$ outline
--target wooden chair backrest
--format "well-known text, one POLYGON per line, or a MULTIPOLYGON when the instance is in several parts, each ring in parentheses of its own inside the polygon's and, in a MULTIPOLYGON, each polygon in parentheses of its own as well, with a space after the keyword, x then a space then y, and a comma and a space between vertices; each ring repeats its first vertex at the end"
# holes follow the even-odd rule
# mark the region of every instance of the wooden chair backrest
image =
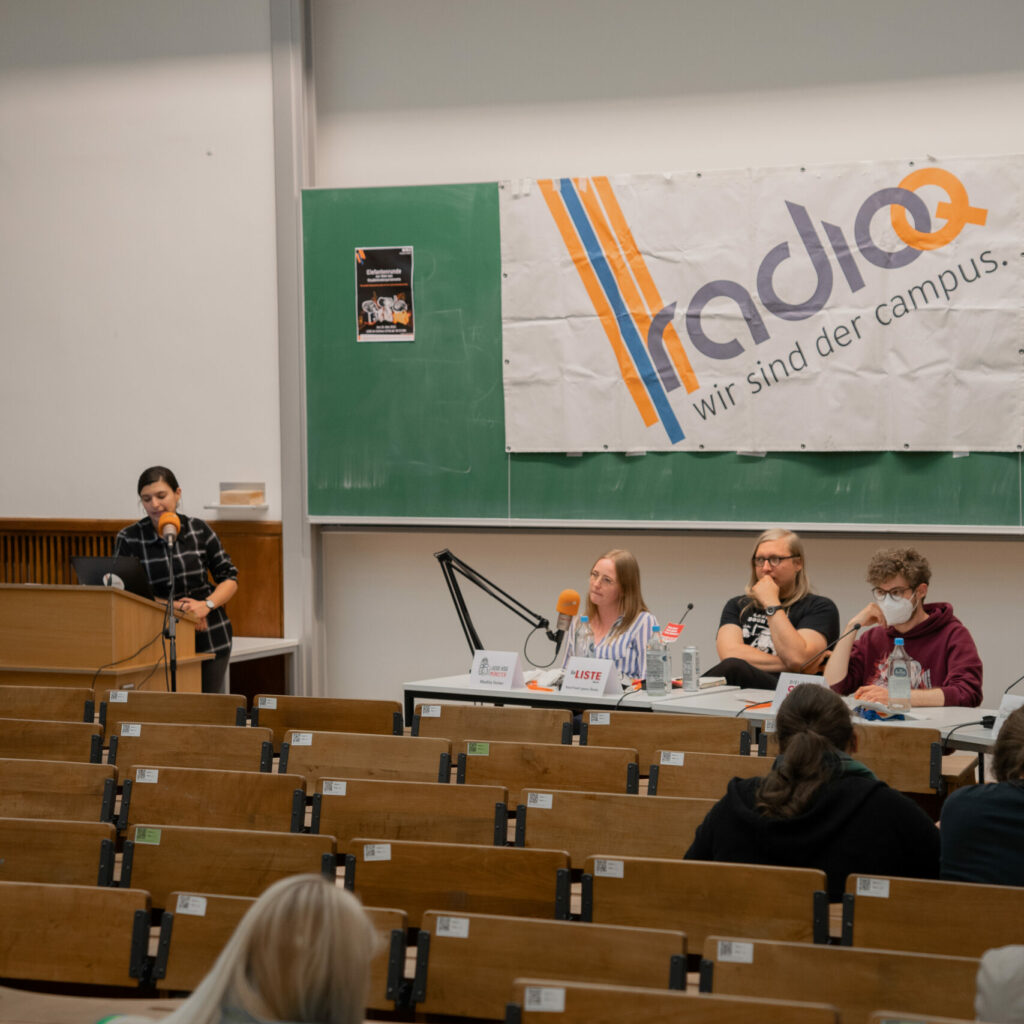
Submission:
POLYGON ((568 855, 562 851, 530 850, 495 846, 402 841, 376 842, 362 837, 352 840, 350 853, 345 857, 345 885, 367 905, 396 906, 408 912, 410 927, 419 927, 425 911, 432 909, 487 913, 552 919, 568 917, 569 881, 568 855))
POLYGON ((300 832, 305 824, 305 780, 302 776, 273 774, 262 772, 136 765, 131 777, 124 779, 118 826, 123 831, 135 822, 156 821, 166 824, 221 828, 238 828, 262 831, 300 832))
POLYGON ((256 897, 274 881, 292 874, 321 872, 331 878, 335 877, 335 845, 331 836, 230 829, 205 828, 148 824, 135 824, 127 833, 121 870, 121 883, 149 891, 154 908, 166 909, 171 892, 181 890, 256 897))
POLYGON ((971 957, 980 957, 987 949, 1021 942, 1024 935, 1024 888, 948 881, 849 875, 843 901, 843 945, 971 957))
MULTIPOLYGON (((158 949, 153 969, 155 987, 160 991, 191 992, 207 974, 244 915, 256 899, 203 893, 173 892, 169 898, 169 909, 162 914, 158 949)), ((367 1009, 392 1011, 399 997, 406 956, 407 917, 403 911, 385 908, 364 908, 381 938, 378 951, 371 962, 367 1009)))
POLYGON ((403 986, 406 957, 406 937, 408 930, 408 916, 404 911, 392 908, 364 907, 380 937, 379 949, 371 964, 367 1009, 389 1011, 395 1009, 398 1002, 406 997, 403 986))
POLYGON ((164 991, 191 992, 208 972, 247 910, 255 903, 255 898, 216 894, 175 891, 169 894, 167 908, 161 918, 160 935, 153 973, 155 988, 164 991))
POLYGON ((973 1014, 975 979, 979 964, 977 959, 764 940, 730 938, 720 933, 706 939, 701 972, 701 990, 725 994, 829 1002, 838 1008, 842 1024, 863 1024, 876 1009, 897 1002, 903 1012, 952 1014, 968 1018, 973 1014))
POLYGON ((766 775, 771 769, 772 759, 762 757, 668 750, 657 750, 650 769, 648 793, 652 795, 718 800, 726 794, 728 783, 734 777, 743 778, 766 775))
POLYGON ((583 878, 582 920, 636 926, 675 928, 686 931, 691 949, 700 949, 707 935, 727 930, 733 934, 802 942, 827 942, 829 918, 825 873, 817 869, 646 858, 598 857, 588 857, 583 878))
POLYGON ((41 760, 55 760, 100 763, 102 751, 102 727, 94 723, 34 719, 0 718, 0 751, 5 757, 41 760))
POLYGON ((337 840, 339 855, 348 852, 351 839, 357 836, 379 839, 505 845, 507 841, 507 794, 502 786, 454 786, 444 783, 357 779, 337 780, 321 779, 313 798, 312 831, 332 834, 337 840))
POLYGON ((472 1018, 502 1019, 514 978, 524 975, 588 981, 627 982, 652 988, 685 988, 686 935, 676 931, 593 925, 583 926, 578 922, 451 912, 429 911, 423 916, 418 944, 416 972, 412 995, 418 1013, 453 1015, 472 1018))
POLYGON ((170 692, 114 689, 101 691, 99 709, 100 722, 104 725, 106 736, 117 735, 122 722, 157 722, 177 724, 196 724, 230 726, 246 726, 246 698, 242 695, 219 693, 170 692))
POLYGON ((623 794, 528 789, 523 792, 516 819, 516 846, 567 849, 573 869, 583 869, 586 858, 600 850, 618 855, 663 858, 680 858, 692 843, 696 829, 714 804, 711 800, 623 794))
POLYGON ((30 981, 123 986, 139 986, 147 952, 150 921, 149 894, 138 890, 50 883, 0 882, 0 919, 4 936, 0 946, 0 977, 30 981))
POLYGON ((550 1024, 554 1020, 561 1024, 645 1024, 732 1024, 839 1024, 837 1011, 832 1006, 777 1000, 749 998, 585 982, 557 981, 520 977, 515 980, 512 989, 512 1004, 518 1012, 517 1024, 550 1024), (547 1008, 553 1004, 563 1007, 556 1016, 547 1008))
POLYGON ((568 745, 476 740, 467 741, 467 752, 458 756, 457 782, 464 783, 506 786, 512 807, 522 802, 522 791, 531 788, 576 790, 625 793, 637 791, 639 782, 637 756, 635 749, 600 747, 584 747, 568 745))
POLYGON ((932 794, 943 791, 942 772, 941 737, 938 729, 889 724, 869 725, 855 724, 857 748, 853 756, 867 767, 880 779, 901 792, 932 794))
POLYGON ((320 779, 364 778, 430 782, 447 782, 450 777, 450 744, 447 739, 389 735, 288 730, 281 751, 279 770, 301 775, 307 779, 307 790, 314 791, 320 779))
POLYGON ((111 885, 113 878, 116 831, 110 823, 70 821, 36 818, 0 818, 0 880, 83 885, 111 885))
POLYGON ((108 765, 79 762, 0 758, 0 814, 12 817, 32 817, 90 821, 108 821, 112 818, 116 794, 116 767, 108 765))
POLYGON ((4 717, 92 723, 94 719, 94 707, 93 690, 89 687, 74 687, 19 685, 0 685, 0 704, 4 717))
POLYGON ((746 720, 730 717, 684 714, 646 714, 633 711, 614 711, 588 710, 583 713, 580 740, 581 744, 635 748, 638 752, 640 767, 644 775, 655 760, 655 752, 662 749, 738 755, 750 753, 750 735, 746 720))
POLYGON ((572 714, 568 709, 464 704, 421 703, 416 705, 412 728, 413 735, 426 736, 441 736, 450 739, 453 745, 453 756, 465 751, 467 739, 478 739, 519 742, 572 743, 572 714))
POLYGON ((275 752, 279 750, 288 730, 364 733, 369 734, 402 734, 402 705, 399 701, 347 698, 312 697, 292 695, 264 695, 254 697, 252 703, 252 724, 272 728, 275 752))
POLYGON ((118 733, 109 737, 110 746, 108 760, 117 765, 120 779, 133 778, 136 765, 145 765, 250 771, 269 771, 271 767, 271 734, 269 729, 240 728, 232 726, 179 724, 148 722, 138 723, 122 722, 118 733))

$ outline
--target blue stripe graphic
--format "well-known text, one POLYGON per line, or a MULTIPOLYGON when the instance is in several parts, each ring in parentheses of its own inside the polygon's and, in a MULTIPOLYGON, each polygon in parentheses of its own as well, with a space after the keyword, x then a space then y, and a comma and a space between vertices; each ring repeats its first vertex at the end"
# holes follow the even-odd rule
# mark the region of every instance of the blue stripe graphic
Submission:
POLYGON ((601 247, 570 179, 559 179, 559 191, 590 261, 614 313, 627 348, 672 443, 683 440, 685 436, 671 407, 646 348, 632 319, 601 247))

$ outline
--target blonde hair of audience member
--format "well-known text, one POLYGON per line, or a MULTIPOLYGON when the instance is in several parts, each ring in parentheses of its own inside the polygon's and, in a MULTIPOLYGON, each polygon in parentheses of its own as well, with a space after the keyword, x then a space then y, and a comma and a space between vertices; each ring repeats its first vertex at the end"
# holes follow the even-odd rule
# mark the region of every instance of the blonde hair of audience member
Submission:
POLYGON ((1024 705, 1014 710, 1006 719, 1001 727, 993 748, 992 763, 994 777, 1000 782, 1024 779, 1024 705))
MULTIPOLYGON (((597 557, 591 570, 604 558, 613 562, 620 591, 620 609, 621 621, 608 635, 609 640, 625 632, 641 612, 649 611, 642 597, 639 565, 632 553, 623 549, 613 549, 597 557)), ((590 601, 589 590, 586 602, 586 613, 592 622, 598 614, 598 608, 590 601)))
POLYGON ((300 1024, 356 1024, 364 1020, 370 963, 379 942, 375 929, 356 897, 317 874, 288 876, 268 888, 246 913, 205 978, 182 1006, 165 1018, 165 1024, 218 1024, 234 1010, 260 1021, 300 1024))
POLYGON ((764 531, 757 539, 751 555, 751 574, 745 592, 751 603, 758 604, 757 599, 753 597, 752 592, 759 579, 757 568, 754 562, 759 547, 766 542, 780 540, 787 540, 789 555, 800 560, 800 568, 796 575, 793 591, 784 597, 780 594, 781 602, 780 607, 787 608, 809 594, 812 590, 806 570, 806 561, 802 540, 795 532, 781 528, 773 528, 764 531))
POLYGON ((775 720, 781 757, 759 786, 756 809, 769 818, 792 818, 802 813, 822 786, 836 776, 841 756, 855 747, 853 726, 849 710, 843 700, 829 688, 811 684, 801 684, 794 688, 782 703, 775 720))

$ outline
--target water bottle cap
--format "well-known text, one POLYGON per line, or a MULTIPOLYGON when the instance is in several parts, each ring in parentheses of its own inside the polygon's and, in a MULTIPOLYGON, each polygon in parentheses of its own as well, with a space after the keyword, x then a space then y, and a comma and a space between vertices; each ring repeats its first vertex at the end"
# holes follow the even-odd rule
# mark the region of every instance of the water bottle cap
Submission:
POLYGON ((653 632, 656 633, 660 632, 660 626, 658 625, 654 625, 653 628, 653 632))
POLYGON ((900 637, 894 638, 894 645, 902 647, 904 644, 904 638, 900 637))
POLYGON ((581 615, 581 622, 585 623, 589 621, 587 615, 583 615, 582 617, 581 615))

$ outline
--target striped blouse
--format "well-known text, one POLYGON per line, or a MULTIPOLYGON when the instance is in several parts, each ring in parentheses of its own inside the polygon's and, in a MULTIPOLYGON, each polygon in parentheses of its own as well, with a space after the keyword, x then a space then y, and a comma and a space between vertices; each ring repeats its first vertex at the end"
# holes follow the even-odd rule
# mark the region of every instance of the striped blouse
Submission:
MULTIPOLYGON (((596 645, 596 657, 612 660, 624 680, 639 679, 646 677, 646 647, 657 621, 651 612, 641 611, 624 632, 613 637, 619 619, 602 642, 596 645)), ((580 616, 575 616, 568 631, 563 666, 575 653, 575 640, 580 616)))

